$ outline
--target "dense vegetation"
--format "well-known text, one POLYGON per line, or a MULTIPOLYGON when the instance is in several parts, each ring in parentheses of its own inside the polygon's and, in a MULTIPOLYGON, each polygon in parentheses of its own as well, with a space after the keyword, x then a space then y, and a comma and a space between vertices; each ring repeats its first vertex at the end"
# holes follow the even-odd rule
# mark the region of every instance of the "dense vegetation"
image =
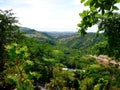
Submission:
MULTIPOLYGON (((104 52, 108 52, 106 54, 110 56, 113 56, 117 58, 120 58, 120 54, 119 56, 120 51, 119 47, 120 47, 119 41, 120 35, 120 28, 119 30, 120 24, 120 15, 118 9, 119 11, 119 9, 116 4, 120 3, 120 0, 94 0, 96 1, 92 0, 81 0, 81 4, 82 3, 85 5, 83 6, 88 6, 89 8, 88 10, 84 10, 83 12, 79 14, 82 19, 80 23, 78 24, 79 30, 80 33, 82 34, 86 34, 86 32, 88 28, 88 27, 92 27, 93 25, 97 25, 98 27, 97 35, 98 34, 100 33, 98 32, 103 32, 104 34, 105 39, 104 40, 106 43, 105 44, 107 48, 104 49, 104 52)), ((100 46, 99 48, 101 48, 100 46)), ((100 44, 101 46, 101 43, 100 44)))
MULTIPOLYGON (((6 10, 4 11, 0 10, 0 49, 0 90, 15 90, 13 89, 22 90, 40 90, 41 85, 48 90, 120 90, 120 65, 119 61, 120 55, 119 57, 120 51, 120 16, 118 13, 112 13, 112 11, 117 9, 117 7, 113 5, 119 1, 114 0, 107 3, 107 0, 97 0, 94 3, 92 0, 88 0, 84 5, 90 6, 90 11, 84 11, 81 15, 83 20, 79 25, 80 29, 79 31, 83 34, 87 33, 84 31, 89 27, 97 23, 99 28, 98 32, 103 31, 98 37, 96 33, 89 33, 83 36, 79 34, 70 32, 65 33, 49 32, 40 32, 33 29, 22 27, 18 27, 18 22, 15 17, 11 10, 6 10), (100 7, 104 3, 108 7, 100 7), (111 15, 109 17, 105 16, 109 14, 111 15), (91 18, 91 14, 96 14, 94 15, 91 18), (110 10, 112 14, 108 13, 110 10)), ((81 0, 81 2, 85 2, 87 0, 81 0)))

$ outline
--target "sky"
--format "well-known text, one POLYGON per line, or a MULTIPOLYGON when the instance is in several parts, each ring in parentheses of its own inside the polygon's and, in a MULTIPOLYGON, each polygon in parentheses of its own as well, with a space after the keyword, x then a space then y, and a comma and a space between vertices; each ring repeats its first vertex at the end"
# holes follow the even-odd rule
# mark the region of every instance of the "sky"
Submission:
MULTIPOLYGON (((72 31, 77 31, 77 25, 80 21, 79 13, 80 13, 87 8, 83 6, 80 2, 80 0, 0 0, 0 9, 6 10, 11 9, 13 9, 13 13, 14 11, 16 18, 17 16, 21 26, 30 28, 35 29, 39 31, 72 31)), ((93 31, 96 29, 96 28, 97 27, 94 27, 88 30, 93 31)))

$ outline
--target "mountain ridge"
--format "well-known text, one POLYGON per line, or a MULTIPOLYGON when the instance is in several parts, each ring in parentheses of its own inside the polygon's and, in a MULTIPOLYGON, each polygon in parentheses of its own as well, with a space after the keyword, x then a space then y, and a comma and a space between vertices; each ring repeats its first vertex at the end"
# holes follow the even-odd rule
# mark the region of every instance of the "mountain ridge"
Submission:
POLYGON ((95 33, 89 33, 83 36, 77 33, 73 32, 41 32, 34 29, 26 28, 21 28, 21 31, 26 33, 26 35, 30 37, 34 37, 38 39, 38 41, 46 42, 51 44, 54 45, 57 43, 58 44, 61 46, 63 46, 67 48, 75 49, 79 49, 84 52, 90 51, 90 47, 91 48, 97 43, 102 41, 103 39, 103 34, 100 34, 99 37, 98 36, 97 38, 95 33))

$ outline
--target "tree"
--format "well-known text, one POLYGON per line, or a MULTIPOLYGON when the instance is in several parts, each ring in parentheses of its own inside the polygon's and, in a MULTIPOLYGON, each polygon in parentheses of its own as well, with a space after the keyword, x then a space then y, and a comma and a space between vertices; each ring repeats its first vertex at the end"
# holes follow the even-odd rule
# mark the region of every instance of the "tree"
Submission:
POLYGON ((109 52, 108 48, 108 44, 107 41, 103 41, 103 42, 96 43, 92 48, 92 52, 93 56, 94 54, 98 55, 103 54, 101 55, 105 55, 109 52))
POLYGON ((120 56, 119 57, 120 49, 120 14, 116 13, 112 13, 114 14, 110 17, 105 17, 103 21, 100 22, 99 27, 98 27, 100 31, 102 31, 104 30, 105 41, 106 40, 108 44, 108 53, 109 51, 108 55, 111 56, 113 56, 117 58, 119 58, 120 56))
POLYGON ((118 7, 114 5, 120 2, 120 0, 81 0, 81 3, 84 3, 84 6, 88 6, 89 8, 89 10, 85 10, 81 13, 79 14, 82 19, 82 21, 78 24, 79 30, 80 33, 85 34, 87 29, 89 28, 87 27, 90 27, 94 25, 99 23, 99 21, 103 20, 103 19, 106 15, 107 17, 112 15, 113 11, 119 10, 118 9, 118 7))
POLYGON ((13 85, 15 87, 12 90, 15 89, 16 88, 18 90, 33 90, 33 80, 30 79, 34 78, 32 77, 39 76, 36 72, 32 72, 28 69, 34 64, 31 60, 30 61, 28 56, 30 55, 27 53, 27 48, 26 46, 22 46, 15 43, 14 43, 10 45, 8 45, 5 47, 7 51, 9 56, 8 58, 9 58, 6 64, 6 68, 3 73, 4 73, 4 82, 6 83, 3 83, 4 87, 4 88, 10 85, 12 86, 10 88, 8 89, 12 88, 13 85))
POLYGON ((80 15, 82 19, 82 21, 78 24, 79 30, 80 33, 82 34, 86 34, 86 29, 87 31, 88 27, 91 27, 96 24, 98 25, 98 29, 97 33, 98 35, 101 30, 104 34, 106 42, 107 40, 108 46, 107 48, 109 48, 107 54, 110 56, 116 56, 114 57, 119 58, 120 56, 118 55, 120 52, 120 43, 119 45, 120 39, 119 40, 120 36, 120 15, 115 13, 114 11, 119 10, 119 8, 114 4, 120 3, 120 0, 81 0, 81 3, 84 3, 85 6, 89 6, 89 10, 85 10, 81 13, 80 14, 80 15))
POLYGON ((14 43, 17 39, 16 40, 18 31, 19 28, 17 24, 18 24, 18 22, 16 18, 15 16, 14 18, 14 13, 12 13, 12 10, 6 10, 4 11, 0 10, 0 67, 1 65, 0 71, 1 73, 4 69, 5 59, 7 55, 6 56, 6 52, 4 46, 8 44, 9 43, 10 43, 14 41, 14 43))

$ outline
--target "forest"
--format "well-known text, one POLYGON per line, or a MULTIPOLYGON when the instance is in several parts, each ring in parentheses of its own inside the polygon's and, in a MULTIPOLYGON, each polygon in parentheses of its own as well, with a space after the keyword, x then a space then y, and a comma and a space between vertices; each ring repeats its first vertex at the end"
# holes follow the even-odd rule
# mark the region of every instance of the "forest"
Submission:
POLYGON ((0 67, 1 65, 0 72, 0 90, 120 90, 120 16, 119 12, 113 12, 120 9, 114 4, 120 3, 120 0, 80 0, 84 5, 89 7, 89 10, 86 10, 79 14, 82 20, 78 25, 78 32, 43 32, 32 29, 28 27, 20 27, 18 24, 19 22, 16 17, 12 10, 0 10, 0 67), (98 24, 98 32, 87 32, 88 27, 98 24))

